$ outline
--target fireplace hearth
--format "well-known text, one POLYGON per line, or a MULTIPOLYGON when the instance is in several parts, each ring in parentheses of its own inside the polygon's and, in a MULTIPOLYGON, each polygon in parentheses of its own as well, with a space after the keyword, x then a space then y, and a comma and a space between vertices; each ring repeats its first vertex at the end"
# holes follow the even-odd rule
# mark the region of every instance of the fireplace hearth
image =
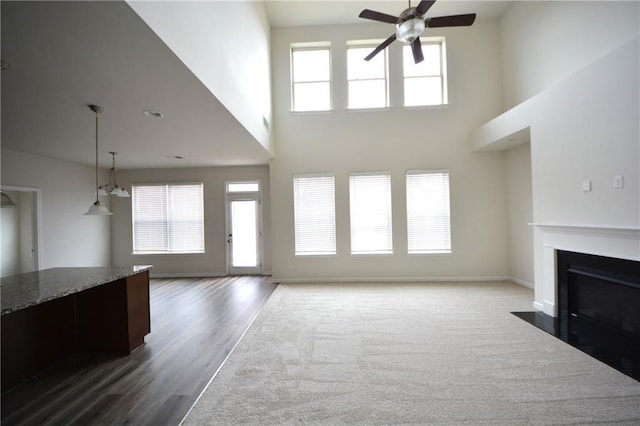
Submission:
POLYGON ((640 262, 614 258, 558 250, 556 258, 557 262, 557 293, 558 317, 554 318, 541 312, 523 312, 514 314, 544 330, 599 360, 640 381, 640 262))

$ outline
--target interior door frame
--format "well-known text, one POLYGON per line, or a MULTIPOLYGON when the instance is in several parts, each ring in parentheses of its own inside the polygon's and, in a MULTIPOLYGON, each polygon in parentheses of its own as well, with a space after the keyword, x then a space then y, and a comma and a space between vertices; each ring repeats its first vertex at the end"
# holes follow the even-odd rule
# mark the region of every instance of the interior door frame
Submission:
MULTIPOLYGON (((260 192, 253 192, 231 193, 226 191, 227 186, 225 183, 225 230, 226 260, 226 275, 263 275, 263 237, 262 206, 260 192), (232 201, 256 201, 256 229, 257 233, 256 250, 257 261, 258 265, 255 268, 251 267, 232 267, 232 242, 229 242, 229 236, 231 233, 231 222, 232 218, 231 211, 231 207, 232 201)), ((233 181, 237 183, 242 181, 233 181)))
POLYGON ((42 216, 41 211, 42 201, 41 190, 40 188, 32 187, 9 185, 0 185, 0 189, 7 191, 24 192, 29 192, 32 196, 32 220, 33 256, 33 260, 35 271, 39 271, 43 262, 42 237, 42 216))

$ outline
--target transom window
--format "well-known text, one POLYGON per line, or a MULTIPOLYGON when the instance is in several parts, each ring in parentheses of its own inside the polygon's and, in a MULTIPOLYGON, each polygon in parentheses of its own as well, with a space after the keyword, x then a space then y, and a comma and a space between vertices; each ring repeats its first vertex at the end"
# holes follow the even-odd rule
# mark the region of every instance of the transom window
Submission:
POLYGON ((133 254, 140 254, 204 253, 204 225, 203 186, 202 182, 193 184, 162 184, 132 185, 132 194, 133 254))
POLYGON ((322 111, 331 109, 331 71, 330 46, 327 42, 326 44, 302 45, 291 45, 291 52, 292 98, 292 111, 322 111))
POLYGON ((363 59, 380 43, 350 42, 347 47, 348 91, 348 108, 352 109, 365 108, 382 108, 389 106, 388 97, 387 68, 387 49, 382 51, 368 62, 363 59))
POLYGON ((226 193, 240 193, 255 192, 259 192, 260 186, 258 181, 241 181, 237 182, 226 182, 226 193))
POLYGON ((434 40, 432 41, 422 41, 422 49, 425 60, 415 65, 411 47, 407 45, 403 46, 404 93, 404 107, 416 106, 439 105, 448 103, 446 84, 446 70, 444 40, 434 40))

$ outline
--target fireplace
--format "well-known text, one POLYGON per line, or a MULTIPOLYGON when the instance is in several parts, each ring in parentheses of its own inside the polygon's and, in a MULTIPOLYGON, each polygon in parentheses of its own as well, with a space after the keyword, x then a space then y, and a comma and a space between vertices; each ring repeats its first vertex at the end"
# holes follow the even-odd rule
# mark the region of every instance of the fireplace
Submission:
POLYGON ((626 374, 640 381, 640 226, 626 227, 573 225, 534 223, 535 302, 533 302, 534 312, 513 312, 516 316, 555 336, 626 374))
POLYGON ((640 380, 640 262, 628 260, 557 250, 557 294, 558 314, 557 321, 559 337, 583 351, 633 377, 640 380))

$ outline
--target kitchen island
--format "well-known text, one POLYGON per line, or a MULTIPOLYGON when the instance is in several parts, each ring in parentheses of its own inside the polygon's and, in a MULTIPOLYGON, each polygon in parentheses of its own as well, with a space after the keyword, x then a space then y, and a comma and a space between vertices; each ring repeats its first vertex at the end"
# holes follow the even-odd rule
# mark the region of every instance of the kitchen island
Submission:
POLYGON ((2 368, 2 393, 33 377, 43 370, 75 353, 83 351, 116 352, 128 355, 144 343, 144 338, 150 331, 149 284, 149 265, 128 267, 105 267, 55 268, 2 278, 0 285, 1 296, 2 368))

